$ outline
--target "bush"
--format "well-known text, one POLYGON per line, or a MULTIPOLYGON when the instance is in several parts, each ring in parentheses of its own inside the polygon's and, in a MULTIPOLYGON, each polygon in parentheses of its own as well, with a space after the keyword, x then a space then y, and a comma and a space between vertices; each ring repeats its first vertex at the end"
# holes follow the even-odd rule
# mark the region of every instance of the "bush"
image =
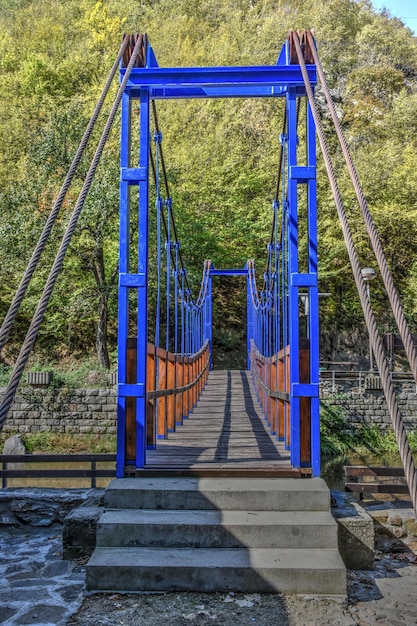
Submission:
POLYGON ((321 423, 320 427, 321 435, 321 451, 324 456, 336 456, 346 454, 349 450, 353 450, 355 446, 355 436, 345 415, 342 407, 335 405, 329 405, 322 401, 321 406, 321 423))

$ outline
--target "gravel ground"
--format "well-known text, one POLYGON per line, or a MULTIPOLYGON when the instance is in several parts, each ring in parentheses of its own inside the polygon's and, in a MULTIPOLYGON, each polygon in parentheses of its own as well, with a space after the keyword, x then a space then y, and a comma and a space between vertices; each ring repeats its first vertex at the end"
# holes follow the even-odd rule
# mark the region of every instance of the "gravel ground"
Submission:
POLYGON ((87 596, 78 612, 68 621, 68 626, 115 626, 121 624, 132 626, 205 626, 216 624, 227 626, 244 626, 253 624, 260 626, 409 626, 417 625, 417 604, 415 599, 417 588, 417 558, 415 553, 406 549, 403 553, 377 553, 375 571, 348 571, 348 600, 343 602, 321 597, 287 596, 279 594, 238 594, 226 593, 210 594, 188 593, 150 594, 99 594, 87 596))

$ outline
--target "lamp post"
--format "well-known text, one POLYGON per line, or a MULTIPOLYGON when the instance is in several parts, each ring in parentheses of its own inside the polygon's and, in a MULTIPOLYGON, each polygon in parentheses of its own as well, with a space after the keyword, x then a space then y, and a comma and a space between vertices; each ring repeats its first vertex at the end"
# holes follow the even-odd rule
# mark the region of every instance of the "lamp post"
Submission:
MULTIPOLYGON (((366 267, 361 269, 362 277, 366 283, 367 293, 368 299, 370 303, 370 289, 369 282, 376 278, 377 274, 373 268, 366 267)), ((371 340, 369 336, 369 352, 370 372, 373 372, 374 369, 373 364, 373 353, 372 349, 371 340)))

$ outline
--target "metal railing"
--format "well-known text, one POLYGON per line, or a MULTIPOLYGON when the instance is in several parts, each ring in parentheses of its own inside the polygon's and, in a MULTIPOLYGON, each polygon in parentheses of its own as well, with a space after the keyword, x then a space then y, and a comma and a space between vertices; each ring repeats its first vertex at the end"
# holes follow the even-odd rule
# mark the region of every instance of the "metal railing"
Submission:
POLYGON ((91 488, 95 488, 97 483, 97 478, 114 478, 116 474, 115 469, 116 454, 27 454, 25 455, 0 455, 0 465, 1 463, 0 475, 3 489, 8 487, 8 478, 90 478, 90 484, 91 488), (29 463, 52 463, 56 464, 69 463, 89 464, 89 467, 82 468, 78 467, 71 469, 61 469, 53 467, 38 469, 26 467, 20 468, 16 468, 16 464, 21 464, 25 465, 29 463), (98 468, 97 465, 103 463, 114 463, 113 468, 98 468))
MULTIPOLYGON (((356 370, 328 369, 320 368, 320 382, 331 381, 331 392, 335 394, 338 385, 342 385, 346 383, 351 383, 353 387, 357 387, 359 394, 366 390, 375 389, 381 389, 380 378, 378 372, 372 372, 364 370, 356 370)), ((393 383, 413 382, 414 378, 411 372, 390 371, 390 376, 393 383)))

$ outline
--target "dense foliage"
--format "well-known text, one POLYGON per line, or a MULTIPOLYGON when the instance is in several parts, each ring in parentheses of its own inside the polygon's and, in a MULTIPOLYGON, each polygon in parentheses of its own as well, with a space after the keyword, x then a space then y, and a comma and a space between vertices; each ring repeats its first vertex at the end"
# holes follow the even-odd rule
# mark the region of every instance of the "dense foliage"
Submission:
MULTIPOLYGON (((383 245, 414 331, 417 323, 417 38, 399 21, 385 12, 377 13, 368 0, 137 0, 2 0, 0 7, 0 315, 2 319, 74 153, 117 50, 123 32, 147 32, 161 66, 274 64, 289 28, 314 28, 321 57, 383 245)), ((218 267, 242 267, 248 257, 254 257, 262 269, 269 234, 282 119, 282 102, 271 100, 161 102, 159 111, 164 147, 183 252, 191 277, 198 280, 204 258, 211 258, 218 267)), ((93 353, 100 319, 108 329, 110 361, 115 348, 118 205, 118 128, 113 133, 40 334, 37 349, 52 358, 93 353)), ((337 334, 364 326, 324 169, 320 163, 319 208, 320 264, 320 291, 333 294, 321 305, 323 345, 331 356, 337 334)), ((244 286, 238 281, 217 285, 215 329, 220 352, 219 363, 229 363, 225 356, 244 343, 244 286)), ((23 337, 68 215, 78 194, 80 183, 78 179, 65 204, 64 216, 55 229, 55 239, 45 252, 43 267, 36 274, 26 302, 15 325, 6 357, 12 360, 15 347, 23 337)), ((338 167, 346 206, 357 225, 356 239, 364 265, 374 265, 344 168, 338 167)), ((381 286, 371 286, 382 331, 392 330, 392 322, 381 286)), ((325 116, 324 125, 334 146, 331 131, 325 116)), ((100 365, 107 365, 107 355, 100 353, 100 365)))

